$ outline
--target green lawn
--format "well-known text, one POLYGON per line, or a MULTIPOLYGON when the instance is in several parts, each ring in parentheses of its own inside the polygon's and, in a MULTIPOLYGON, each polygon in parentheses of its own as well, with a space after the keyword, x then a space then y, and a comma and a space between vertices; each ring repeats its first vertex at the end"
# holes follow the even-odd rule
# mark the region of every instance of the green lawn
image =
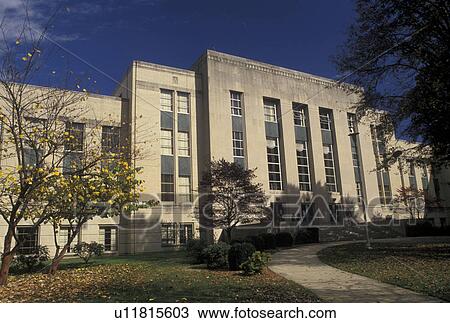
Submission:
POLYGON ((0 302, 313 302, 319 300, 312 293, 298 285, 283 278, 267 270, 261 275, 246 277, 234 272, 208 270, 202 265, 191 265, 184 252, 166 252, 129 257, 105 257, 94 259, 92 263, 87 266, 83 265, 79 259, 71 259, 65 260, 60 271, 53 278, 41 273, 25 275, 11 276, 8 286, 0 289, 0 302))
POLYGON ((396 285, 422 293, 438 297, 450 302, 450 244, 448 240, 436 238, 434 242, 430 241, 396 243, 373 243, 373 250, 367 250, 364 244, 348 244, 324 249, 319 253, 319 257, 323 262, 343 270, 372 278, 384 282, 396 285))

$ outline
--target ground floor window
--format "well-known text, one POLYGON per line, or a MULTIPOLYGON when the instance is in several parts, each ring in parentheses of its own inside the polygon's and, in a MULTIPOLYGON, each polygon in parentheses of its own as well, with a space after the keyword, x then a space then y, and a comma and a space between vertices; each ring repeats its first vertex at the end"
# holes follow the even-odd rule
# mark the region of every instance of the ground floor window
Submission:
POLYGON ((181 222, 178 223, 172 222, 168 223, 161 223, 161 242, 162 246, 169 246, 184 245, 193 238, 193 231, 194 227, 193 223, 189 223, 181 222))
POLYGON ((17 237, 19 241, 20 245, 18 252, 21 254, 30 254, 34 252, 37 248, 39 243, 38 231, 38 227, 28 226, 21 226, 17 227, 17 237))
POLYGON ((115 226, 101 226, 100 228, 100 232, 99 243, 103 244, 104 246, 104 250, 108 252, 118 251, 117 250, 117 227, 115 226))
MULTIPOLYGON (((70 227, 68 226, 62 226, 59 231, 59 236, 58 243, 61 248, 63 248, 67 243, 71 237, 72 235, 72 231, 70 227)), ((77 244, 79 243, 79 234, 78 237, 75 237, 69 247, 67 251, 69 253, 74 252, 73 247, 77 244)))

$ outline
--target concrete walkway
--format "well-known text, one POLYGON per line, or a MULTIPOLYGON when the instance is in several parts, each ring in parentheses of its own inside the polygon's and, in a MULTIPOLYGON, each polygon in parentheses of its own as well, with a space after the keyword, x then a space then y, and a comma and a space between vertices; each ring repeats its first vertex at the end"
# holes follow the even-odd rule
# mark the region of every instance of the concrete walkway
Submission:
MULTIPOLYGON (((333 246, 353 242, 336 242, 338 243, 314 244, 301 246, 275 253, 272 257, 269 268, 273 271, 288 279, 300 284, 314 292, 319 297, 324 301, 329 302, 409 302, 442 302, 442 300, 421 294, 399 287, 384 283, 365 277, 343 271, 325 264, 320 261, 317 254, 322 249, 333 246)), ((375 240, 382 242, 414 240, 410 238, 401 238, 397 239, 375 240)))

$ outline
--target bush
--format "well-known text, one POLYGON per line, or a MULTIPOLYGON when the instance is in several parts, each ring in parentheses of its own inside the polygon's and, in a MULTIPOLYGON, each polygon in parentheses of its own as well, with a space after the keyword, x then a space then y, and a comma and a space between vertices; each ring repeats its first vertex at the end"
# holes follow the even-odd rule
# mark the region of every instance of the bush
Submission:
POLYGON ((18 254, 15 260, 14 266, 16 271, 27 270, 25 271, 31 272, 35 270, 44 266, 44 262, 51 260, 49 254, 49 249, 45 246, 37 246, 33 252, 28 254, 18 254))
POLYGON ((289 247, 293 245, 293 241, 294 241, 292 236, 291 233, 287 232, 280 232, 275 235, 276 245, 278 247, 289 247))
POLYGON ((199 264, 203 262, 202 251, 207 247, 207 243, 203 240, 199 239, 192 239, 187 241, 186 248, 188 255, 193 258, 194 262, 199 264))
POLYGON ((240 269, 240 265, 248 259, 256 250, 253 244, 246 242, 242 243, 237 243, 233 244, 228 252, 228 257, 229 269, 232 270, 238 270, 240 269))
POLYGON ((450 228, 449 226, 443 227, 434 227, 431 223, 427 221, 422 221, 424 222, 418 222, 417 224, 413 225, 406 225, 405 232, 406 230, 406 236, 410 237, 431 236, 441 236, 450 235, 450 228))
POLYGON ((253 245, 257 251, 263 251, 265 250, 265 246, 264 241, 261 236, 257 235, 259 236, 250 236, 246 238, 246 242, 253 244, 253 245))
POLYGON ((93 255, 94 256, 100 256, 102 255, 104 251, 104 247, 103 245, 96 242, 86 243, 87 242, 83 242, 79 244, 78 244, 74 247, 74 251, 80 258, 84 260, 85 264, 87 264, 93 255))
POLYGON ((244 274, 249 276, 261 273, 263 269, 267 266, 270 259, 270 255, 268 253, 256 251, 252 255, 248 260, 241 264, 241 270, 242 268, 244 274))
POLYGON ((319 232, 318 228, 308 228, 306 229, 302 229, 297 232, 294 243, 297 244, 315 243, 319 242, 319 232))
POLYGON ((228 253, 230 246, 222 241, 217 243, 209 246, 204 249, 202 253, 202 256, 207 265, 207 269, 221 269, 228 268, 228 253))
POLYGON ((276 249, 277 245, 276 244, 275 235, 271 233, 261 233, 260 236, 264 242, 264 249, 262 250, 271 250, 276 249))

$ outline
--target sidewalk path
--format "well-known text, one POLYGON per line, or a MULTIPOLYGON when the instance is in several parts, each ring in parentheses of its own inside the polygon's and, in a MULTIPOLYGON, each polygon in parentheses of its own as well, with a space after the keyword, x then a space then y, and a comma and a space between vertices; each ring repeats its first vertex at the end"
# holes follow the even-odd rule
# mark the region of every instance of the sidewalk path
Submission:
MULTIPOLYGON (((424 295, 399 287, 381 282, 365 277, 343 271, 325 264, 320 261, 317 255, 319 251, 325 248, 337 245, 351 242, 338 242, 336 243, 314 244, 301 246, 279 252, 274 254, 270 263, 269 268, 273 271, 288 279, 300 284, 314 292, 319 297, 324 301, 329 302, 437 302, 443 302, 440 299, 424 295)), ((418 238, 400 238, 398 239, 391 239, 375 240, 375 242, 387 242, 412 240, 418 238)))

